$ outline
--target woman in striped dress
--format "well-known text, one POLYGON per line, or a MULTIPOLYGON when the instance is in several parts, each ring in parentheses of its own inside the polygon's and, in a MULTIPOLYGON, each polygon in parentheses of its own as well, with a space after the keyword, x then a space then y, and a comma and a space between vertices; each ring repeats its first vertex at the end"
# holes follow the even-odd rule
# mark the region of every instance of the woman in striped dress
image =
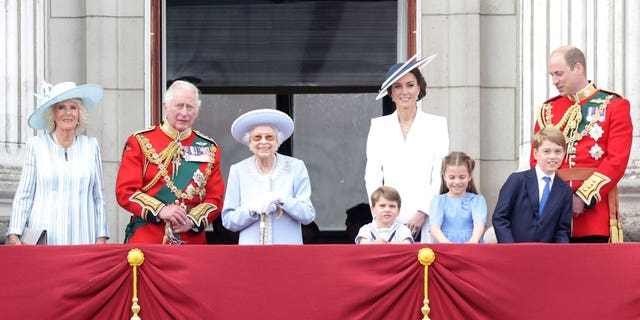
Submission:
POLYGON ((96 138, 81 134, 86 126, 87 112, 95 107, 103 96, 103 90, 100 86, 91 84, 77 86, 72 82, 64 82, 53 86, 45 84, 42 93, 37 96, 44 101, 29 117, 28 123, 31 128, 38 130, 46 130, 47 134, 27 138, 22 175, 14 198, 7 240, 7 244, 22 244, 21 238, 26 226, 35 229, 43 229, 47 231, 47 243, 64 245, 75 244, 104 244, 109 237, 106 207, 103 186, 100 149, 96 138))

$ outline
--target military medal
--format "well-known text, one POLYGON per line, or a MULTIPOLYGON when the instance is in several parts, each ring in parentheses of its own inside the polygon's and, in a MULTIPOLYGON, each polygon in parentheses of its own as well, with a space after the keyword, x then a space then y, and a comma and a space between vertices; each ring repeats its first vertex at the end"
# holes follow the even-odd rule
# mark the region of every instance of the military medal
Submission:
POLYGON ((596 142, 603 135, 604 131, 601 126, 597 125, 599 124, 594 124, 590 130, 589 129, 589 134, 596 142))
POLYGON ((205 175, 198 169, 194 172, 193 177, 193 179, 197 186, 201 187, 203 184, 205 180, 205 175))
POLYGON ((183 156, 185 161, 194 162, 212 162, 213 158, 212 153, 210 147, 206 146, 183 146, 182 148, 183 156))
POLYGON ((601 147, 597 144, 593 145, 595 146, 592 146, 589 152, 593 159, 594 158, 596 160, 600 159, 604 153, 604 152, 601 147))
POLYGON ((586 119, 589 123, 590 122, 594 119, 594 116, 596 112, 596 108, 591 106, 586 108, 586 119))

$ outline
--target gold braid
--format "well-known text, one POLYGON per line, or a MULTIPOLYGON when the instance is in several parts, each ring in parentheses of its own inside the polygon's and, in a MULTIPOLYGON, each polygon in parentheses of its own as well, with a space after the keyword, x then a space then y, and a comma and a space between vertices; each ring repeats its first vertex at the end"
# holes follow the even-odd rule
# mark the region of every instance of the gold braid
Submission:
POLYGON ((148 191, 151 187, 155 185, 159 180, 161 178, 167 174, 166 169, 171 161, 172 161, 176 152, 180 148, 179 144, 173 141, 161 152, 158 155, 146 136, 141 135, 135 135, 147 160, 152 163, 157 165, 160 169, 156 175, 151 182, 150 182, 141 189, 144 192, 148 191))
MULTIPOLYGON (((208 163, 204 173, 204 176, 202 184, 186 192, 183 192, 177 188, 168 173, 167 169, 169 164, 181 151, 179 143, 172 141, 159 155, 149 141, 148 138, 142 135, 135 135, 138 141, 146 158, 148 161, 157 165, 159 170, 153 180, 142 188, 143 193, 147 191, 157 183, 163 176, 167 186, 176 196, 176 198, 184 200, 185 199, 189 200, 193 199, 195 195, 200 194, 200 190, 205 186, 210 175, 214 164, 214 159, 208 163)), ((213 146, 210 146, 211 152, 214 156, 217 149, 213 146)))
POLYGON ((545 103, 538 108, 538 124, 541 129, 550 126, 557 128, 563 131, 568 148, 571 142, 569 137, 573 137, 577 133, 578 127, 582 120, 581 106, 577 103, 575 103, 566 111, 561 119, 557 124, 553 124, 553 113, 551 112, 552 106, 550 103, 545 103))
POLYGON ((582 119, 582 112, 581 107, 578 102, 574 103, 565 113, 560 121, 554 125, 552 121, 553 115, 551 111, 553 105, 546 103, 539 107, 537 116, 540 129, 544 128, 548 126, 553 126, 560 129, 564 126, 563 134, 564 134, 567 147, 567 158, 569 155, 569 151, 576 141, 580 140, 586 134, 587 134, 605 111, 608 104, 616 96, 612 95, 607 95, 604 100, 602 99, 592 99, 592 103, 600 103, 591 121, 586 124, 582 132, 577 131, 582 119))

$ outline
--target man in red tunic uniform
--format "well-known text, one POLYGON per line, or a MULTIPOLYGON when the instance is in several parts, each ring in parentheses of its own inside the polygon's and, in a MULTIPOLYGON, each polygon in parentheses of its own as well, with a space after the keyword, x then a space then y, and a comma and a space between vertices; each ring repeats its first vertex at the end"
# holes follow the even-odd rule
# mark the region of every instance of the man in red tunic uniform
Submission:
POLYGON ((166 92, 163 107, 166 117, 162 124, 132 134, 128 139, 124 148, 116 184, 116 195, 119 205, 134 215, 126 229, 125 243, 135 243, 206 244, 205 227, 221 214, 224 186, 220 170, 220 149, 212 139, 191 128, 198 115, 200 105, 199 90, 191 83, 184 81, 175 81, 166 92))
MULTIPOLYGON (((567 157, 560 168, 581 168, 582 172, 588 172, 583 179, 567 179, 574 191, 573 202, 573 226, 571 242, 608 242, 610 234, 609 222, 610 214, 608 193, 613 190, 625 172, 632 142, 632 126, 629 101, 617 94, 596 88, 586 77, 586 64, 584 54, 578 49, 572 46, 564 46, 555 50, 551 55, 548 62, 548 70, 560 95, 546 101, 538 110, 534 133, 547 126, 555 126, 563 131, 567 144, 567 157)), ((535 165, 535 159, 531 157, 531 166, 535 165)))

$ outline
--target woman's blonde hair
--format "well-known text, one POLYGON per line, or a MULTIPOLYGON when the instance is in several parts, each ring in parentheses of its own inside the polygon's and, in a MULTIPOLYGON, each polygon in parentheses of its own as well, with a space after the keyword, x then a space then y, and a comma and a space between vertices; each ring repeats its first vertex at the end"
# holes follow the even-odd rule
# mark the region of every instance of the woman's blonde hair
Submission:
POLYGON ((78 123, 75 130, 76 134, 79 132, 83 132, 86 128, 87 123, 88 119, 88 115, 83 103, 82 99, 76 98, 65 100, 57 103, 48 108, 45 113, 45 117, 47 125, 47 129, 48 133, 52 133, 56 130, 55 115, 55 108, 61 103, 68 101, 72 101, 78 105, 78 123))

